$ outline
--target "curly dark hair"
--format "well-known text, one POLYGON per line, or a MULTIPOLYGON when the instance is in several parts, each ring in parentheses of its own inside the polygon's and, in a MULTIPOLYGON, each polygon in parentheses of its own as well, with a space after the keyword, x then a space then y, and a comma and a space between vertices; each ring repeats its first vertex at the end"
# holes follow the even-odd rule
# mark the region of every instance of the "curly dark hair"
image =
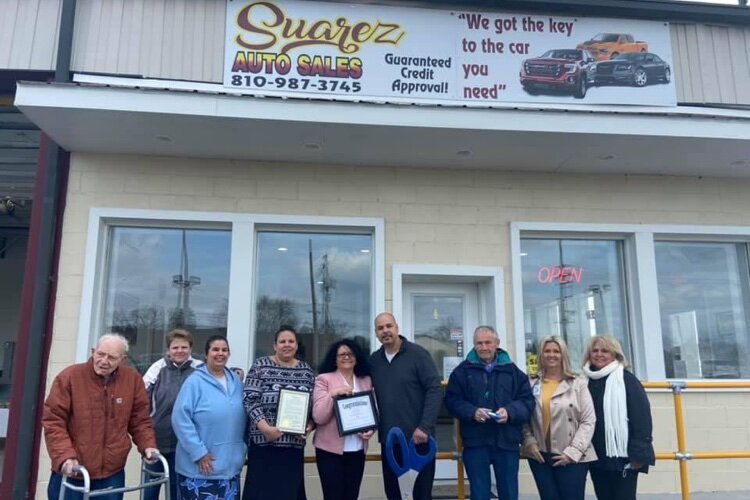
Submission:
POLYGON ((331 345, 319 367, 318 374, 335 372, 337 368, 336 360, 339 347, 346 346, 351 350, 355 357, 355 361, 354 372, 355 376, 360 377, 369 376, 371 373, 370 364, 363 348, 356 341, 346 338, 335 342, 331 345))

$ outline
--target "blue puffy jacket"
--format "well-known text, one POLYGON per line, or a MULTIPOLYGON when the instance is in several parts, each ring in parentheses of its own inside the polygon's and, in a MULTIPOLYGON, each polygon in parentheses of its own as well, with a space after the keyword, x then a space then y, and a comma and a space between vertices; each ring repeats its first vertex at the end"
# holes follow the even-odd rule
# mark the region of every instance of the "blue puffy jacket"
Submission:
POLYGON ((522 441, 522 427, 530 418, 535 404, 528 378, 511 360, 506 351, 499 348, 492 368, 488 371, 473 348, 465 359, 451 374, 446 391, 445 404, 449 412, 460 420, 462 441, 465 447, 492 445, 498 448, 508 450, 518 450, 522 441), (502 407, 508 412, 509 418, 507 423, 501 424, 490 421, 481 424, 474 419, 477 408, 488 408, 494 411, 502 407))

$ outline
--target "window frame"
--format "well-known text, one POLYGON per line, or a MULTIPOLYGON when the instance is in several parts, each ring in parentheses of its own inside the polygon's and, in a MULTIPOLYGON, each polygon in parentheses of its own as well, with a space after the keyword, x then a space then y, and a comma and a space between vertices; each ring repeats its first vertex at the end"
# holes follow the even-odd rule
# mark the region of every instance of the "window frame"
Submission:
MULTIPOLYGON (((83 362, 88 358, 91 347, 101 332, 104 296, 103 292, 106 285, 106 267, 109 261, 109 237, 111 227, 136 227, 176 229, 229 229, 231 236, 227 330, 233 353, 231 365, 246 367, 252 362, 255 337, 254 307, 247 307, 255 303, 255 269, 258 232, 267 230, 372 234, 373 241, 371 311, 373 321, 376 314, 385 308, 384 220, 380 218, 290 215, 131 209, 92 207, 89 212, 79 319, 78 335, 76 341, 76 362, 83 362)), ((374 348, 376 340, 373 328, 370 334, 370 345, 374 348)), ((199 353, 203 346, 194 346, 194 351, 199 353)))
MULTIPOLYGON (((523 304, 522 269, 520 250, 522 238, 609 239, 619 239, 623 241, 623 256, 631 342, 633 354, 632 364, 635 374, 644 381, 658 381, 667 380, 665 366, 656 270, 655 241, 694 241, 742 243, 747 245, 750 253, 750 227, 736 226, 666 225, 534 222, 510 222, 511 240, 511 259, 515 349, 516 359, 525 359, 525 342, 523 304)), ((712 379, 686 379, 697 381, 703 381, 712 379)), ((520 363, 519 367, 525 370, 525 363, 520 363)), ((748 379, 736 379, 743 382, 748 379)))

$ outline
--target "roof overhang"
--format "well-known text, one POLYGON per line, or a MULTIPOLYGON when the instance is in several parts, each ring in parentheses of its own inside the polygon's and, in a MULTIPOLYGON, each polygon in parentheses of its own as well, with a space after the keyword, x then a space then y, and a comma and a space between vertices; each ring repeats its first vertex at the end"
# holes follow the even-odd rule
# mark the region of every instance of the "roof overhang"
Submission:
POLYGON ((508 106, 491 109, 309 100, 229 95, 221 93, 73 84, 19 83, 15 105, 64 149, 74 152, 81 152, 358 165, 499 169, 525 171, 649 174, 750 177, 750 111, 695 108, 668 108, 621 106, 508 106))

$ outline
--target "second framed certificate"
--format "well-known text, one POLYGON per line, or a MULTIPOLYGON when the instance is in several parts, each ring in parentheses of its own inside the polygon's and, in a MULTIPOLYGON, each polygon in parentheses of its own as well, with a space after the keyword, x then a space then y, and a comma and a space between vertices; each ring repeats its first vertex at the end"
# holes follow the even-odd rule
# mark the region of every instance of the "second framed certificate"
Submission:
POLYGON ((378 428, 378 414, 373 391, 365 391, 346 396, 334 398, 334 410, 338 426, 340 436, 343 436, 378 428))

